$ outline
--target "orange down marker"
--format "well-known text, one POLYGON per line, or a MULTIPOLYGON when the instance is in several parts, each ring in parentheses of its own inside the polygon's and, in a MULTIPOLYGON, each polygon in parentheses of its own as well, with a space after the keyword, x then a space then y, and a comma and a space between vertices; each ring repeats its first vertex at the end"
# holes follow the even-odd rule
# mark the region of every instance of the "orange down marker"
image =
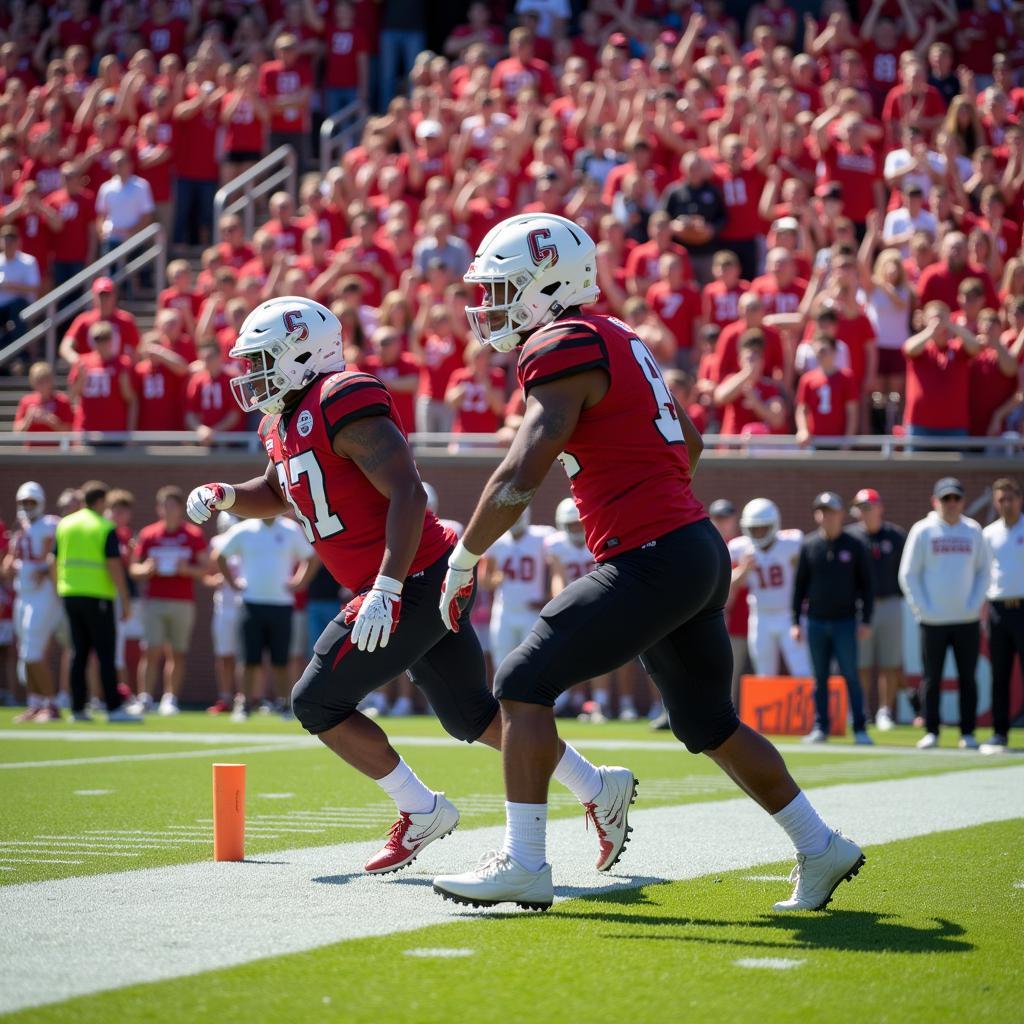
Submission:
POLYGON ((213 764, 213 803, 214 861, 242 861, 244 856, 245 804, 245 786, 246 766, 242 764, 213 764))

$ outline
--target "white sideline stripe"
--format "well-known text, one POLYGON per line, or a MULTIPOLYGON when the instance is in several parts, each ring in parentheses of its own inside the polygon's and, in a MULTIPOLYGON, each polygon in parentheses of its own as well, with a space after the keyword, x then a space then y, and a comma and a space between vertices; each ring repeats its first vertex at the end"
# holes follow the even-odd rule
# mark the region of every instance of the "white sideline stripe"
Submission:
POLYGON ((795 959, 766 957, 764 958, 741 958, 734 961, 734 965, 745 968, 780 970, 786 970, 800 966, 807 961, 803 959, 795 959))
POLYGON ((472 949, 464 948, 449 948, 441 947, 439 948, 415 948, 404 950, 404 955, 425 958, 454 958, 471 956, 476 952, 472 949))
MULTIPOLYGON (((68 851, 76 856, 134 858, 141 856, 141 853, 107 850, 89 850, 76 848, 68 851)), ((7 844, 0 844, 0 851, 12 854, 41 854, 58 852, 62 847, 55 844, 34 844, 32 849, 10 849, 7 844)), ((132 849, 146 849, 149 847, 135 847, 132 849)))
MULTIPOLYGON (((276 851, 243 863, 198 863, 0 887, 0 957, 6 979, 0 989, 0 1013, 139 983, 189 975, 364 937, 387 935, 465 919, 465 908, 442 902, 429 888, 435 872, 470 868, 484 850, 500 846, 504 828, 492 826, 455 833, 446 844, 425 851, 420 865, 388 880, 362 874, 361 865, 380 844, 359 842, 276 851), (60 963, 43 987, 38 984, 38 963, 60 963)), ((793 851, 784 833, 753 802, 741 798, 635 811, 631 818, 636 831, 623 866, 631 875, 603 876, 592 869, 597 845, 578 819, 553 821, 548 836, 559 900, 762 865, 791 857, 793 851)), ((820 788, 809 794, 826 819, 867 845, 1024 817, 1024 765, 820 788)), ((870 860, 857 885, 871 885, 870 860)))
POLYGON ((33 859, 9 857, 0 857, 0 861, 20 863, 47 864, 81 865, 84 861, 67 859, 33 859))

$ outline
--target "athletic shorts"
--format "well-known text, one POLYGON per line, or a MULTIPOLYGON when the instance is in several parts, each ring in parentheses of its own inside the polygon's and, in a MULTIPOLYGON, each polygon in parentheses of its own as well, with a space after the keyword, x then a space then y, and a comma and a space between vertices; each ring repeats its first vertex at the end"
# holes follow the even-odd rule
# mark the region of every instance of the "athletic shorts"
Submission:
POLYGON ((241 650, 240 626, 241 612, 241 602, 227 602, 215 599, 213 607, 212 626, 212 644, 214 657, 239 657, 241 650))
POLYGON ((285 667, 288 663, 291 644, 293 606, 246 602, 242 604, 241 627, 245 666, 261 665, 264 651, 269 651, 271 664, 276 667, 285 667))
POLYGON ((351 628, 345 624, 343 611, 329 624, 315 644, 313 657, 292 693, 292 708, 301 725, 310 733, 319 734, 345 721, 364 697, 406 671, 423 692, 447 733, 470 743, 484 732, 500 709, 488 687, 482 651, 470 620, 472 597, 461 607, 459 632, 448 632, 439 613, 440 594, 450 552, 446 553, 430 567, 404 580, 399 622, 386 647, 370 653, 360 651, 351 644, 351 628))
POLYGON ((679 528, 639 548, 602 562, 589 574, 574 581, 544 607, 529 637, 508 656, 497 672, 494 691, 500 699, 552 706, 559 695, 574 684, 609 673, 638 655, 659 690, 674 733, 694 753, 718 747, 740 725, 731 699, 732 651, 724 615, 731 570, 729 554, 724 542, 708 519, 679 528))
POLYGON ((896 595, 875 600, 871 632, 867 638, 858 641, 858 665, 862 668, 876 667, 882 669, 902 668, 903 664, 902 622, 903 610, 903 598, 896 595))
POLYGON ((143 641, 146 648, 157 648, 169 646, 174 653, 184 653, 189 650, 194 623, 195 607, 193 601, 165 599, 147 599, 144 604, 143 615, 143 641))
POLYGON ((19 598, 14 604, 13 632, 17 640, 19 660, 32 664, 45 658, 51 638, 56 637, 64 647, 68 645, 68 630, 63 605, 58 596, 54 593, 26 599, 19 598))

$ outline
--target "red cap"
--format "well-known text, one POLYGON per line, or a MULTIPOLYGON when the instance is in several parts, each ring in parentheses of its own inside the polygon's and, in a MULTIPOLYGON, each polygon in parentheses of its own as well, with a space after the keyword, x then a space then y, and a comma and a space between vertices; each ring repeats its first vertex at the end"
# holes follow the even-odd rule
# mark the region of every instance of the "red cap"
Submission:
POLYGON ((92 292, 96 295, 103 293, 113 293, 115 290, 115 284, 111 277, 103 276, 96 279, 92 285, 92 292))
POLYGON ((853 500, 855 506, 881 503, 881 497, 877 490, 870 488, 863 488, 856 493, 853 500))

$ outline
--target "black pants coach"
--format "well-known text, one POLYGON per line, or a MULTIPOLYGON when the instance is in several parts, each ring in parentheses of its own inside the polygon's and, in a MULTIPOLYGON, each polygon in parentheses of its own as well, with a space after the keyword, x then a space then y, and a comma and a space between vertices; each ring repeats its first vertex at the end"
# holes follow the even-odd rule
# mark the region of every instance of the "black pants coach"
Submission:
POLYGON ((84 711, 88 698, 86 675, 86 668, 90 652, 96 651, 100 677, 108 712, 120 706, 122 701, 117 689, 117 675, 115 663, 116 633, 114 604, 112 600, 81 596, 75 597, 67 596, 63 600, 69 624, 73 654, 70 677, 73 711, 84 711))
POLYGON ((939 703, 944 661, 947 649, 952 647, 957 669, 959 689, 960 730, 963 735, 973 734, 975 728, 977 709, 976 667, 980 648, 980 627, 977 621, 941 625, 921 624, 921 631, 925 723, 928 732, 938 734, 940 725, 939 703))
POLYGON ((731 698, 732 650, 723 614, 731 573, 728 548, 708 519, 679 528, 649 543, 601 563, 591 573, 572 582, 543 608, 532 631, 498 668, 494 690, 500 699, 552 706, 558 695, 576 683, 608 673, 639 656, 661 694, 674 735, 694 754, 718 747, 740 726, 731 698))
POLYGON ((1008 734, 1010 726, 1009 708, 1010 694, 1010 683, 1015 653, 1019 658, 1024 669, 1024 598, 1011 601, 991 601, 989 611, 989 641, 993 688, 992 697, 992 712, 994 733, 1003 736, 1008 734))

